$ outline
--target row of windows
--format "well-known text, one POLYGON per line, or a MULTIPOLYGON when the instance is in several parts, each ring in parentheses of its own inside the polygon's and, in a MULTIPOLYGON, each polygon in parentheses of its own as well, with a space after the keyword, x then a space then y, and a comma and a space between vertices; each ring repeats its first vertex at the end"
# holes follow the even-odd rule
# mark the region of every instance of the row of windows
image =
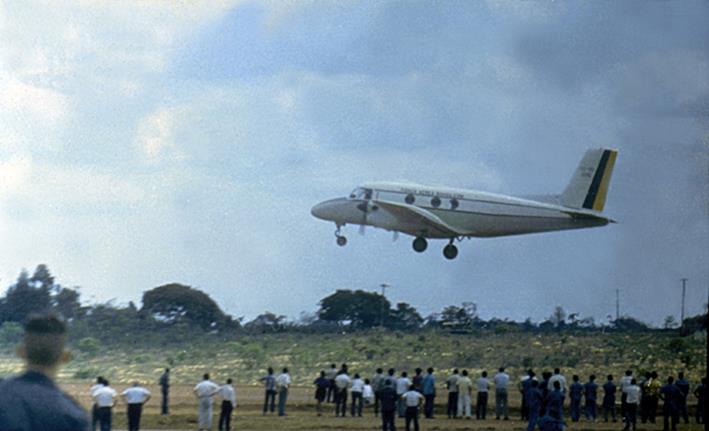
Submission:
MULTIPOLYGON (((430 201, 431 205, 435 208, 439 208, 442 203, 441 199, 437 196, 435 196, 430 201)), ((458 208, 460 202, 455 198, 451 198, 449 201, 450 209, 454 210, 458 208)), ((416 201, 416 197, 411 193, 406 195, 405 200, 406 203, 411 205, 416 201)))

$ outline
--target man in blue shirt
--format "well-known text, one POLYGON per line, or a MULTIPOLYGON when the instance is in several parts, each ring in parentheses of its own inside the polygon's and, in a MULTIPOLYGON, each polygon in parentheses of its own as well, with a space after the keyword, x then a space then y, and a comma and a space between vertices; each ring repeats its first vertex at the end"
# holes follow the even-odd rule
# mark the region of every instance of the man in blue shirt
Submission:
POLYGON ((584 386, 585 403, 586 411, 585 410, 586 419, 595 422, 596 420, 597 414, 596 410, 597 406, 597 392, 598 386, 595 382, 595 375, 592 374, 589 378, 589 380, 584 386))
POLYGON ((424 409, 424 413, 425 417, 430 419, 433 418, 433 414, 434 402, 436 394, 436 382, 434 374, 434 370, 431 366, 427 369, 427 373, 422 382, 422 393, 425 399, 424 409))
POLYGON ((603 385, 604 395, 602 406, 603 406, 604 421, 608 423, 608 413, 611 412, 612 421, 616 423, 616 387, 613 381, 613 376, 608 374, 607 378, 607 382, 603 385))
POLYGON ((563 421, 563 414, 564 394, 561 389, 561 381, 553 381, 553 390, 548 394, 547 401, 547 415, 552 417, 563 421))
POLYGON ((672 431, 677 431, 677 425, 679 421, 679 404, 682 396, 679 388, 674 383, 674 378, 670 375, 667 380, 667 384, 661 387, 659 396, 663 401, 663 416, 664 422, 663 431, 669 431, 669 423, 671 419, 671 427, 672 431))
POLYGON ((573 422, 578 422, 580 418, 581 410, 581 402, 583 391, 583 385, 579 381, 579 375, 573 375, 573 383, 569 386, 570 406, 570 415, 573 422))
POLYGON ((690 386, 689 381, 685 380, 683 371, 678 373, 678 378, 675 383, 682 395, 679 401, 679 414, 684 420, 685 424, 689 423, 688 411, 687 406, 687 400, 690 390, 690 386))
POLYGON ((542 405, 542 392, 538 389, 539 383, 537 380, 531 380, 530 387, 526 394, 525 400, 526 399, 528 411, 528 424, 527 431, 534 431, 539 418, 542 405))
POLYGON ((64 349, 67 336, 67 331, 64 322, 54 315, 31 315, 24 327, 24 337, 17 354, 25 361, 25 372, 19 376, 5 380, 0 383, 0 430, 26 431, 89 431, 89 421, 87 413, 80 407, 78 403, 58 388, 53 381, 56 376, 60 364, 69 360, 70 356, 64 349))

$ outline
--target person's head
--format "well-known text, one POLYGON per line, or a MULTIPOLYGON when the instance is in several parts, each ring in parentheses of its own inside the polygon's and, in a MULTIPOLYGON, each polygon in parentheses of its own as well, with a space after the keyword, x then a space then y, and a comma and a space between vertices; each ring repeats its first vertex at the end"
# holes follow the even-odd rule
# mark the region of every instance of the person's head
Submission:
POLYGON ((388 369, 388 372, 387 372, 389 376, 393 376, 395 373, 395 369, 393 368, 388 369))
POLYGON ((227 384, 232 384, 233 380, 230 378, 229 377, 226 381, 227 384))
POLYGON ((654 370, 651 374, 651 378, 656 379, 658 378, 658 373, 655 371, 654 370))
POLYGON ((359 379, 360 377, 361 376, 357 373, 355 373, 354 377, 355 379, 359 379))
POLYGON ((427 369, 427 373, 429 374, 433 374, 434 370, 434 368, 430 367, 427 369))
POLYGON ((406 371, 402 371, 401 376, 401 377, 405 377, 403 378, 407 377, 407 373, 406 371))
POLYGON ((102 376, 98 376, 96 380, 96 384, 103 384, 104 378, 102 376))
POLYGON ((267 371, 269 375, 272 375, 274 372, 273 368, 271 367, 269 367, 267 371))
POLYGON ((462 373, 463 376, 468 376, 468 372, 467 370, 463 370, 462 373))
POLYGON ((594 381, 595 381, 596 376, 593 374, 592 373, 589 377, 589 381, 593 382, 594 381))
POLYGON ((110 382, 108 380, 104 379, 104 386, 108 386, 106 387, 110 386, 110 382))
POLYGON ((634 378, 631 379, 631 384, 634 385, 636 385, 637 384, 637 380, 634 378))
POLYGON ((557 380, 555 380, 553 385, 555 390, 559 390, 561 389, 561 385, 559 381, 557 380))
POLYGON ((422 369, 421 368, 417 368, 416 367, 415 372, 417 376, 421 374, 422 373, 422 369))
POLYGON ((678 375, 678 379, 680 380, 684 379, 684 372, 679 372, 678 375))
POLYGON ((208 380, 210 379, 210 375, 207 373, 206 372, 203 376, 203 380, 208 380))
POLYGON ((139 386, 139 382, 135 381, 132 383, 133 388, 134 387, 138 387, 139 386))
POLYGON ((628 376, 632 376, 633 373, 632 370, 626 370, 625 375, 628 376))
POLYGON ((459 374, 459 371, 456 367, 453 371, 453 374, 459 374))
POLYGON ((579 376, 577 375, 573 375, 572 379, 574 382, 578 382, 579 380, 579 376))
POLYGON ((544 380, 548 380, 552 375, 551 372, 547 371, 544 371, 542 374, 544 380))
POLYGON ((674 377, 672 376, 668 376, 667 381, 668 384, 672 384, 674 381, 674 377))
POLYGON ((334 364, 331 364, 331 368, 336 368, 336 364, 332 363, 334 364))
POLYGON ((487 377, 488 375, 487 371, 483 371, 482 373, 482 377, 487 377))
POLYGON ((289 368, 285 367, 282 369, 282 373, 288 373, 288 369, 289 368))
POLYGON ((652 373, 648 371, 644 373, 645 380, 646 379, 647 379, 651 378, 652 374, 652 373))
POLYGON ((560 370, 559 368, 555 368, 554 370, 554 374, 556 374, 556 375, 560 374, 560 370))
POLYGON ((376 371, 376 373, 380 374, 383 373, 383 369, 381 368, 377 368, 376 371))
POLYGON ((505 371, 505 367, 500 367, 499 370, 500 373, 503 373, 505 371))
POLYGON ((392 386, 393 383, 391 379, 387 378, 384 382, 385 386, 392 386))
POLYGON ((537 380, 532 380, 531 382, 531 386, 534 387, 538 387, 539 384, 537 380))
POLYGON ((364 378, 364 383, 368 385, 370 384, 370 381, 367 377, 365 380, 364 378))
POLYGON ((27 366, 47 369, 49 371, 59 366, 63 362, 70 360, 70 354, 65 350, 65 346, 67 338, 67 329, 65 323, 57 316, 53 314, 36 314, 29 316, 24 325, 24 334, 22 342, 18 347, 17 352, 20 357, 26 362, 27 366))
POLYGON ((325 377, 325 371, 321 371, 320 373, 320 377, 325 377))
POLYGON ((613 376, 609 374, 607 377, 607 380, 610 381, 608 382, 613 381, 613 376))
POLYGON ((532 369, 528 369, 527 373, 529 377, 534 377, 535 375, 534 371, 532 369))
POLYGON ((165 368, 165 373, 169 373, 170 372, 170 368, 165 368))

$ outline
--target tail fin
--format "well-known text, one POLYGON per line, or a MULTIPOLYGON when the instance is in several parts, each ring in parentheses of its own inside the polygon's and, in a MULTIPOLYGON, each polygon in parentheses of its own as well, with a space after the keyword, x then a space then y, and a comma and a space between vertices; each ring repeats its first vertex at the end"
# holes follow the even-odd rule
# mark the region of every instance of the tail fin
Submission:
POLYGON ((571 180, 562 194, 560 198, 560 203, 565 206, 573 208, 583 208, 598 211, 603 210, 611 177, 617 154, 617 150, 607 149, 591 149, 586 152, 571 180))

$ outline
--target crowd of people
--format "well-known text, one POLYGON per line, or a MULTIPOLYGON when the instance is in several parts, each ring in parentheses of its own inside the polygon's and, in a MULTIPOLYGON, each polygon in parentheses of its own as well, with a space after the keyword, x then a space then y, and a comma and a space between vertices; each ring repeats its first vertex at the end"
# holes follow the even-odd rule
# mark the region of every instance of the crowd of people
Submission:
MULTIPOLYGON (((603 385, 596 383, 596 375, 590 375, 585 383, 575 374, 569 383, 558 367, 553 373, 545 371, 539 377, 530 368, 518 382, 513 383, 503 367, 491 379, 485 370, 474 380, 467 370, 454 370, 439 383, 434 368, 416 368, 412 377, 406 371, 378 368, 369 379, 358 372, 352 375, 346 363, 338 367, 333 363, 329 369, 321 371, 314 381, 317 414, 322 415, 326 403, 334 403, 334 416, 362 416, 370 407, 375 416, 381 416, 383 431, 395 430, 396 417, 405 419, 405 430, 419 430, 419 416, 435 418, 437 390, 446 389, 445 415, 449 418, 470 418, 487 419, 488 394, 494 390, 494 411, 496 420, 509 420, 508 396, 511 389, 521 392, 521 419, 527 421, 527 431, 562 431, 565 424, 565 406, 567 397, 570 421, 577 422, 584 416, 586 420, 594 422, 598 419, 599 391, 602 395, 600 404, 604 421, 618 421, 618 415, 624 424, 624 430, 636 429, 637 421, 655 423, 660 400, 665 431, 675 431, 680 420, 689 423, 688 402, 692 394, 697 400, 696 423, 704 423, 707 403, 707 378, 693 388, 682 372, 665 378, 663 383, 656 372, 647 372, 638 380, 629 369, 616 385, 614 375, 607 375, 603 385), (618 393, 620 397, 620 412, 616 412, 618 393)), ((0 430, 95 430, 98 425, 102 431, 110 431, 112 424, 112 412, 119 395, 106 378, 98 377, 90 392, 93 403, 91 424, 86 413, 78 403, 59 389, 54 382, 60 365, 71 357, 66 350, 67 330, 64 321, 52 315, 32 316, 25 324, 23 339, 17 351, 25 363, 25 372, 0 382, 0 430)), ((206 373, 192 391, 198 401, 198 430, 211 430, 214 398, 218 396, 222 401, 218 430, 230 431, 232 413, 236 405, 236 394, 230 378, 222 385, 215 384, 206 373)), ((292 380, 286 367, 276 376, 272 367, 260 380, 265 390, 263 414, 275 413, 278 398, 278 416, 286 416, 286 407, 292 380)), ((129 431, 139 430, 143 406, 151 397, 150 391, 136 382, 119 394, 126 406, 129 431)), ((170 369, 165 369, 159 380, 162 395, 161 414, 169 415, 170 369)))
MULTIPOLYGON (((521 419, 528 422, 527 431, 533 431, 537 426, 543 431, 562 430, 565 423, 564 407, 567 396, 571 422, 578 422, 583 414, 587 421, 595 422, 598 418, 599 390, 603 393, 600 405, 604 421, 617 422, 617 395, 620 394, 620 414, 625 430, 636 429, 639 412, 641 423, 655 423, 659 403, 662 399, 663 427, 665 431, 676 431, 680 419, 689 424, 688 405, 690 394, 697 398, 696 423, 704 423, 707 398, 707 379, 703 378, 693 391, 683 372, 679 372, 676 380, 668 375, 663 386, 656 371, 646 372, 640 382, 635 378, 632 370, 627 370, 616 386, 613 375, 607 375, 605 383, 598 385, 595 374, 590 375, 586 383, 581 383, 579 375, 573 375, 571 384, 557 367, 554 372, 544 371, 540 377, 530 368, 515 386, 521 395, 521 419)), ((422 407, 424 418, 433 418, 437 385, 433 367, 428 368, 424 376, 420 367, 410 379, 406 371, 401 371, 397 377, 395 369, 390 368, 385 375, 382 368, 378 368, 370 380, 357 373, 350 379, 347 363, 338 367, 333 363, 328 370, 323 370, 314 382, 318 416, 322 414, 322 404, 328 402, 335 403, 334 416, 346 416, 348 393, 351 398, 350 416, 362 416, 363 405, 372 405, 375 417, 381 413, 383 431, 394 430, 394 417, 405 418, 405 429, 409 431, 412 424, 415 430, 419 429, 418 418, 422 407)), ((509 420, 508 405, 508 392, 512 386, 509 375, 502 366, 491 379, 484 370, 474 383, 467 370, 454 369, 446 378, 443 385, 447 391, 446 417, 471 419, 473 409, 476 419, 487 419, 488 396, 493 386, 495 391, 495 419, 509 420), (475 388, 478 396, 472 401, 475 388)))

